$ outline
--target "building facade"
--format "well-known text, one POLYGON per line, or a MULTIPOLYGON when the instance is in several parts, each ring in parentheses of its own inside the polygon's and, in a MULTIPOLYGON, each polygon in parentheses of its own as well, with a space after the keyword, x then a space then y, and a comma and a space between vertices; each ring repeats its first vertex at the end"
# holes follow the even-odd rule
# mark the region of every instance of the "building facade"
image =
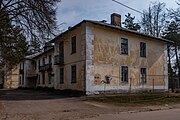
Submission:
MULTIPOLYGON (((36 87, 38 86, 43 87, 51 87, 62 90, 69 89, 83 91, 87 94, 97 94, 104 91, 123 92, 152 91, 168 91, 168 79, 167 56, 167 43, 172 41, 154 37, 140 33, 136 31, 129 30, 121 27, 121 19, 120 15, 116 14, 111 14, 111 24, 109 24, 104 21, 98 21, 84 20, 78 24, 73 27, 71 27, 66 31, 62 33, 51 41, 51 43, 54 43, 54 49, 47 49, 42 53, 33 57, 32 60, 36 64, 24 63, 35 67, 27 67, 33 71, 31 79, 36 79, 33 85, 36 87)), ((20 74, 20 81, 24 81, 22 79, 26 79, 23 83, 26 87, 27 75, 26 73, 21 71, 22 66, 20 66, 20 72, 25 74, 20 74)))
POLYGON ((27 56, 23 59, 20 61, 19 66, 19 87, 32 88, 36 87, 36 85, 37 75, 35 69, 36 71, 36 62, 33 58, 39 55, 40 54, 42 53, 37 53, 32 55, 27 56))
POLYGON ((54 58, 53 60, 54 56, 54 49, 52 46, 51 48, 44 51, 44 52, 33 58, 34 61, 36 61, 36 69, 34 70, 36 74, 37 77, 36 82, 36 87, 45 87, 54 88, 54 58))
POLYGON ((154 90, 163 91, 168 91, 168 80, 167 57, 167 43, 171 41, 154 37, 130 30, 121 27, 120 15, 114 14, 111 17, 112 22, 109 24, 102 21, 95 21, 85 20, 63 33, 52 41, 55 42, 55 59, 59 60, 55 66, 55 89, 70 89, 81 90, 86 92, 86 94, 93 94, 98 93, 104 91, 109 91, 124 92, 129 91, 133 92, 145 90, 146 91, 156 91, 154 90))
POLYGON ((5 72, 4 79, 4 88, 13 88, 14 89, 19 87, 19 83, 18 74, 19 70, 18 72, 18 67, 16 64, 12 69, 8 70, 6 74, 5 72))

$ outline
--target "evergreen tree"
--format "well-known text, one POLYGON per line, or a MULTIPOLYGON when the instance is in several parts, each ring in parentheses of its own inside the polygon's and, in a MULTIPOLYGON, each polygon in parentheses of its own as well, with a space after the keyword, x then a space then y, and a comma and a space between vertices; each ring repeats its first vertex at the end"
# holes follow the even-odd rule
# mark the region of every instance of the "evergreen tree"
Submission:
POLYGON ((170 77, 169 80, 172 80, 168 82, 171 84, 170 85, 170 88, 174 89, 175 86, 173 85, 178 84, 179 87, 180 79, 180 71, 179 54, 178 54, 180 47, 180 32, 179 23, 176 18, 175 20, 174 20, 170 22, 165 30, 164 32, 163 30, 163 38, 173 41, 174 41, 174 44, 170 44, 169 42, 168 47, 168 69, 170 77), (176 81, 172 81, 173 80, 172 77, 175 77, 178 76, 179 80, 175 82, 176 81), (173 63, 171 61, 172 57, 174 59, 175 57, 176 61, 177 62, 173 63))
POLYGON ((129 12, 128 15, 125 15, 126 19, 125 20, 122 24, 124 24, 124 27, 131 30, 136 30, 134 31, 140 30, 141 26, 137 23, 134 23, 135 15, 133 18, 129 12))

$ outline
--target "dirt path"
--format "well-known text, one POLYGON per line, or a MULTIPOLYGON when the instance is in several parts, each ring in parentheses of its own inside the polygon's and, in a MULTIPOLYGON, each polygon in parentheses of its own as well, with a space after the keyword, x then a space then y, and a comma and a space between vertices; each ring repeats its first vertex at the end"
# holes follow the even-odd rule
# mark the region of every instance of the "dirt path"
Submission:
POLYGON ((127 112, 130 113, 134 111, 138 111, 136 112, 143 111, 154 110, 167 109, 167 107, 152 107, 154 106, 148 107, 119 107, 100 104, 84 101, 83 102, 83 97, 67 97, 50 93, 37 91, 25 90, 0 90, 0 101, 2 109, 1 108, 1 113, 0 120, 70 120, 95 118, 102 115, 109 114, 118 114, 123 112, 127 112))

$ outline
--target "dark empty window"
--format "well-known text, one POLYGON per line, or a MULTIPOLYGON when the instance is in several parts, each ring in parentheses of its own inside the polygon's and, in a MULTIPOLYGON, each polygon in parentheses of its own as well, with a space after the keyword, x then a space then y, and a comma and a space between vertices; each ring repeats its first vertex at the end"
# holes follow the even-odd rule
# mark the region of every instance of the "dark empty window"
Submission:
POLYGON ((40 75, 38 73, 38 83, 36 84, 40 84, 40 75))
POLYGON ((59 53, 60 55, 64 55, 64 42, 62 40, 59 45, 59 53))
POLYGON ((42 61, 42 65, 45 65, 45 58, 43 58, 42 61))
POLYGON ((121 54, 128 54, 128 39, 124 38, 121 38, 121 54))
POLYGON ((52 60, 52 56, 50 54, 49 56, 49 64, 51 64, 52 60))
POLYGON ((140 77, 142 85, 143 84, 147 83, 147 77, 146 68, 141 68, 140 73, 140 77))
POLYGON ((60 84, 63 84, 64 82, 64 68, 60 68, 60 84))
POLYGON ((71 68, 71 83, 76 83, 76 65, 72 65, 71 68))
POLYGON ((142 42, 140 42, 140 57, 146 57, 146 43, 142 42))
POLYGON ((21 76, 19 76, 19 83, 21 86, 22 81, 21 76))
POLYGON ((38 65, 40 68, 40 60, 38 60, 38 65))
POLYGON ((49 84, 51 84, 51 73, 48 73, 49 84))
POLYGON ((76 53, 76 36, 75 36, 71 38, 71 54, 76 53))
POLYGON ((121 71, 121 76, 122 74, 121 81, 124 82, 128 82, 128 67, 126 66, 122 66, 121 71))
POLYGON ((45 72, 42 72, 42 84, 45 84, 45 72))

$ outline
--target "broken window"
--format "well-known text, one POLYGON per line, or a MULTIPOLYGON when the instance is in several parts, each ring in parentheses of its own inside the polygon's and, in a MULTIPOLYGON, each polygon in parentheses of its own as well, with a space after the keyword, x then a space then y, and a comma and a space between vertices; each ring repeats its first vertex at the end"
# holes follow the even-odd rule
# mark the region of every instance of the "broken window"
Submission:
POLYGON ((121 54, 128 54, 128 39, 124 38, 121 38, 121 54))
POLYGON ((145 76, 147 76, 146 72, 146 68, 141 68, 140 71, 140 75, 141 83, 143 84, 147 83, 147 77, 145 76))
POLYGON ((76 36, 75 36, 71 38, 71 54, 76 53, 76 36))
POLYGON ((140 57, 146 57, 146 43, 142 42, 140 42, 140 57))
POLYGON ((64 68, 60 68, 60 84, 63 84, 64 82, 64 68))
POLYGON ((71 68, 71 83, 76 83, 76 65, 72 65, 71 68))
POLYGON ((121 69, 121 73, 122 77, 121 75, 121 81, 124 82, 128 82, 128 67, 126 66, 122 66, 121 69))

